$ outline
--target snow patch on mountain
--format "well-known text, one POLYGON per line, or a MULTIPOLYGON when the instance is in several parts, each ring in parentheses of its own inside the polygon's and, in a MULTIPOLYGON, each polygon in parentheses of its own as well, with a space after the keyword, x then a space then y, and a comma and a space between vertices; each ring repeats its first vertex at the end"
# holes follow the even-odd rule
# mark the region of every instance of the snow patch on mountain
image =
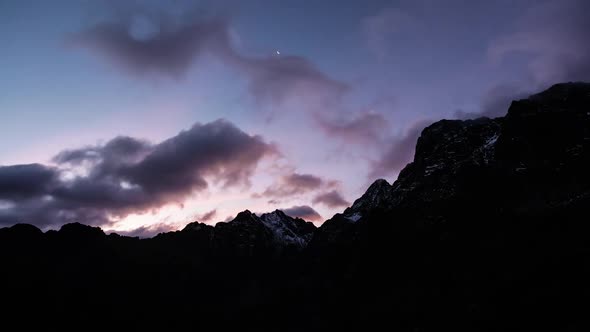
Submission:
POLYGON ((311 229, 310 224, 300 219, 296 219, 289 216, 279 210, 275 210, 274 212, 262 214, 259 219, 274 235, 276 241, 283 244, 299 247, 305 247, 310 240, 313 234, 313 230, 311 229))
POLYGON ((344 217, 352 222, 356 222, 362 218, 362 217, 361 213, 357 212, 356 212, 351 215, 347 216, 344 217))

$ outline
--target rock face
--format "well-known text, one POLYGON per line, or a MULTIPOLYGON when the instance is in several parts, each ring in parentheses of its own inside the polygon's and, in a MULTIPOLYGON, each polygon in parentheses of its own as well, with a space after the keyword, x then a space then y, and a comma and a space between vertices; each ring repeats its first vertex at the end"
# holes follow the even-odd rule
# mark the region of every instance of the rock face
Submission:
POLYGON ((403 169, 393 184, 378 179, 354 204, 319 227, 276 211, 259 216, 246 210, 238 214, 234 220, 211 226, 199 223, 188 224, 182 231, 163 233, 149 240, 105 234, 99 229, 74 223, 45 233, 27 224, 0 230, 0 284, 5 285, 1 298, 10 305, 3 312, 8 319, 23 312, 57 326, 95 323, 96 312, 109 328, 122 317, 136 327, 153 327, 154 322, 165 324, 167 330, 219 329, 317 331, 340 329, 375 329, 387 326, 396 331, 494 331, 517 330, 590 331, 588 313, 590 309, 590 226, 587 222, 590 206, 590 83, 559 84, 527 99, 513 102, 505 118, 466 120, 441 120, 424 129, 418 140, 414 160, 403 169))
POLYGON ((383 206, 389 205, 392 200, 393 200, 391 186, 385 179, 378 179, 373 183, 361 197, 354 202, 352 206, 346 209, 343 214, 346 218, 352 222, 356 222, 362 218, 363 214, 383 206))
MULTIPOLYGON (((588 190, 588 171, 590 152, 590 84, 582 83, 567 83, 556 85, 547 90, 528 99, 513 102, 506 117, 493 119, 483 118, 472 120, 441 120, 424 129, 417 142, 414 160, 401 171, 397 181, 391 186, 384 180, 378 180, 370 186, 366 193, 343 213, 349 218, 375 209, 390 210, 402 207, 424 208, 426 204, 433 204, 470 198, 476 192, 492 202, 506 204, 508 200, 524 197, 530 202, 533 196, 545 195, 553 200, 551 204, 563 204, 577 197, 586 195, 588 190)), ((528 203, 515 201, 512 205, 528 203)))
POLYGON ((313 223, 304 221, 303 219, 290 217, 280 210, 276 210, 270 213, 262 214, 259 218, 266 227, 271 230, 275 242, 287 246, 292 246, 298 248, 303 248, 307 245, 316 229, 315 225, 313 223))
POLYGON ((482 119, 464 121, 456 120, 443 120, 425 128, 417 143, 414 161, 405 167, 400 173, 398 180, 394 184, 392 189, 394 198, 387 203, 391 206, 405 206, 412 205, 417 206, 429 202, 450 199, 462 190, 460 181, 455 180, 477 169, 489 169, 495 162, 495 150, 498 139, 501 134, 501 119, 482 119))

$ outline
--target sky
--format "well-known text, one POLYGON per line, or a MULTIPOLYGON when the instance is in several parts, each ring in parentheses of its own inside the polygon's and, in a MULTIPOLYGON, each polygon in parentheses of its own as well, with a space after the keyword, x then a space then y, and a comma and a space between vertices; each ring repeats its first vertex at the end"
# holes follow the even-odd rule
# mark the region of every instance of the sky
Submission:
POLYGON ((393 183, 401 169, 412 160, 416 140, 424 127, 437 120, 503 116, 511 102, 559 82, 590 80, 590 2, 581 0, 415 1, 358 0, 140 1, 60 1, 0 0, 0 227, 25 221, 45 229, 59 228, 64 223, 79 222, 126 234, 145 236, 177 228, 196 220, 210 224, 228 220, 244 209, 259 213, 280 209, 318 224, 349 206, 375 180, 382 177, 393 183))

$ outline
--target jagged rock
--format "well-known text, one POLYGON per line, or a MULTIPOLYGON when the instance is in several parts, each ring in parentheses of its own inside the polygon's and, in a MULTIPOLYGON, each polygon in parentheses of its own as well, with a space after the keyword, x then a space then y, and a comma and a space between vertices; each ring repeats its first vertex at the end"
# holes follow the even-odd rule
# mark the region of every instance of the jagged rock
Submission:
POLYGON ((272 211, 274 212, 262 214, 259 218, 265 226, 273 232, 275 240, 278 244, 286 246, 294 246, 300 248, 305 247, 310 240, 316 228, 314 224, 310 222, 307 222, 300 218, 293 218, 287 215, 281 210, 272 211))
POLYGON ((352 206, 346 209, 343 214, 346 219, 351 222, 356 222, 360 220, 364 214, 373 209, 379 208, 388 204, 392 199, 392 187, 385 179, 378 179, 373 183, 361 197, 354 202, 352 206))
POLYGON ((376 181, 359 200, 344 212, 345 216, 356 218, 358 212, 374 209, 390 209, 404 207, 424 208, 425 204, 440 203, 478 197, 487 199, 496 204, 507 204, 507 198, 516 200, 518 195, 522 197, 532 197, 542 193, 547 198, 565 200, 585 194, 588 189, 588 171, 590 152, 590 83, 566 83, 556 85, 527 99, 513 102, 505 118, 466 120, 442 120, 425 128, 418 140, 414 160, 403 169, 391 187, 382 180, 376 181))
POLYGON ((102 238, 105 234, 100 227, 94 227, 86 225, 77 222, 63 225, 57 233, 59 236, 67 238, 78 239, 85 239, 89 240, 93 239, 102 238))

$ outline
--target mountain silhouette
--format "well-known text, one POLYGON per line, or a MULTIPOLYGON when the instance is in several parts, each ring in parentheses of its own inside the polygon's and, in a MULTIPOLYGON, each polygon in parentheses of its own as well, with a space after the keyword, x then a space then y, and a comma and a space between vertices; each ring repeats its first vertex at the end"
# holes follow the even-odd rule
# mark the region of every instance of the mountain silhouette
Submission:
POLYGON ((316 228, 313 224, 278 211, 260 215, 245 210, 232 220, 211 226, 194 221, 181 230, 143 239, 104 233, 100 228, 68 223, 59 230, 43 232, 32 225, 19 224, 0 230, 0 273, 3 322, 26 328, 40 322, 51 328, 164 328, 168 330, 229 329, 265 331, 312 331, 346 329, 409 331, 535 331, 590 331, 590 173, 590 83, 562 83, 523 100, 513 101, 505 117, 438 121, 423 130, 417 142, 414 160, 406 166, 392 184, 380 178, 351 206, 316 228))

